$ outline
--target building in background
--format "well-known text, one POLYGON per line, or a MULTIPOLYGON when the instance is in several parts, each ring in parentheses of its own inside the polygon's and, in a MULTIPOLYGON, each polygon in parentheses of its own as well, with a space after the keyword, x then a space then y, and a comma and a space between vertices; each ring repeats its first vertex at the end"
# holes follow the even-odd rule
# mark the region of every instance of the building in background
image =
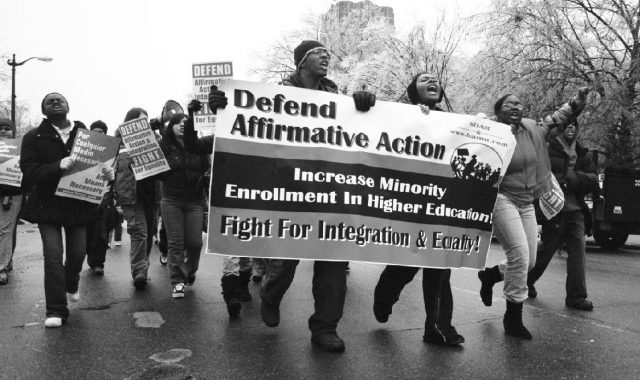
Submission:
POLYGON ((386 6, 379 6, 368 0, 358 2, 346 1, 338 1, 334 4, 331 7, 327 13, 327 15, 336 15, 338 20, 340 21, 349 15, 353 12, 360 12, 370 7, 380 12, 381 16, 391 25, 394 26, 394 12, 392 7, 386 6))

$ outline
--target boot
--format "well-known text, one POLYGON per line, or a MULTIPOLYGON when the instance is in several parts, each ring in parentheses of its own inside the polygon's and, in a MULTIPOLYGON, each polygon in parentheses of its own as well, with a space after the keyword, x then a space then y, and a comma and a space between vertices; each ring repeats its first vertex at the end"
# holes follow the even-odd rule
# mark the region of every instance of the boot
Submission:
POLYGON ((492 292, 493 285, 501 281, 502 281, 502 276, 500 273, 499 268, 497 265, 491 268, 485 268, 485 270, 478 272, 478 276, 482 283, 480 291, 480 295, 483 302, 485 306, 492 306, 493 290, 492 292))
POLYGON ((373 310, 376 320, 381 323, 384 323, 388 321, 389 317, 392 313, 392 308, 399 298, 399 294, 395 294, 394 289, 396 287, 392 280, 390 275, 384 270, 374 290, 374 301, 373 310))
POLYGON ((425 325, 425 332, 423 336, 423 342, 448 346, 454 346, 466 342, 463 336, 459 335, 453 326, 442 326, 437 322, 440 306, 440 298, 438 297, 434 298, 425 299, 425 306, 427 315, 425 325))
POLYGON ((228 274, 223 276, 221 282, 223 298, 227 306, 229 316, 233 318, 238 317, 241 309, 241 305, 239 297, 240 281, 241 283, 240 277, 232 274, 228 274))
POLYGON ((512 336, 523 339, 532 339, 532 335, 522 323, 522 317, 523 303, 518 303, 507 301, 507 306, 503 321, 503 324, 505 329, 505 333, 512 336))
POLYGON ((248 285, 250 281, 251 275, 251 271, 240 271, 239 292, 239 300, 245 302, 249 302, 253 299, 249 291, 248 285))

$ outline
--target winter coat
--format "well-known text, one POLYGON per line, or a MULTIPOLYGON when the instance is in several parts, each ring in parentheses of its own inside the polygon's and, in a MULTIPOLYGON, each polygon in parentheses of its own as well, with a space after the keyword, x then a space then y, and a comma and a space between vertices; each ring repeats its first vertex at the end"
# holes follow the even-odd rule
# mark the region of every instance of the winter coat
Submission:
POLYGON ((585 232, 589 233, 591 226, 591 215, 588 207, 584 199, 584 196, 595 191, 599 188, 596 168, 588 153, 588 149, 582 146, 579 141, 576 141, 576 148, 577 159, 574 168, 577 177, 567 177, 569 162, 569 157, 561 143, 555 138, 550 138, 548 143, 551 169, 558 182, 565 193, 570 192, 574 194, 585 216, 585 232))
POLYGON ((142 200, 157 204, 159 201, 159 192, 157 180, 157 176, 148 177, 140 181, 136 181, 129 159, 129 154, 125 151, 121 151, 116 161, 115 168, 115 180, 113 186, 114 197, 117 205, 121 206, 126 205, 130 206, 140 202, 142 200))
POLYGON ((191 153, 174 140, 164 138, 161 145, 164 154, 171 168, 170 172, 164 172, 160 177, 163 183, 163 197, 176 200, 185 201, 195 201, 203 199, 203 192, 206 186, 204 176, 210 167, 208 154, 211 154, 211 149, 204 154, 191 153))
POLYGON ((23 175, 23 187, 28 193, 22 209, 22 218, 33 223, 49 223, 70 226, 87 224, 97 218, 97 207, 92 203, 66 197, 61 197, 54 195, 63 172, 60 168, 60 161, 69 155, 78 129, 87 129, 81 122, 75 121, 67 143, 63 141, 48 119, 44 119, 38 127, 28 132, 23 138, 21 151, 20 164, 23 175))
MULTIPOLYGON (((320 81, 319 90, 334 93, 338 93, 338 86, 334 82, 324 76, 320 81)), ((296 72, 288 77, 287 79, 283 80, 283 85, 287 86, 291 86, 295 87, 304 88, 302 81, 298 73, 296 72)))

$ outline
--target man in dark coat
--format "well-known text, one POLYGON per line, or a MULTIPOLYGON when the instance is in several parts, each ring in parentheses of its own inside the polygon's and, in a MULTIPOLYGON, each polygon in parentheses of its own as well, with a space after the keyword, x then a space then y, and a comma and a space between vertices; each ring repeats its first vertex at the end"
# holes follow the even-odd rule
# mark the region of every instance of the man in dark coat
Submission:
POLYGON ((599 188, 596 171, 587 149, 577 139, 579 128, 576 120, 562 129, 559 129, 549 135, 549 152, 552 170, 563 190, 565 198, 565 203, 561 212, 550 220, 546 221, 542 224, 541 242, 538 249, 535 267, 529 272, 527 281, 529 298, 535 298, 537 294, 534 284, 542 276, 554 253, 562 244, 566 245, 568 255, 567 264, 566 293, 565 303, 567 307, 582 310, 593 310, 593 304, 587 300, 587 294, 585 274, 585 235, 590 231, 591 215, 583 197, 599 188))
MULTIPOLYGON (((344 341, 336 334, 337 325, 343 313, 346 290, 346 274, 347 262, 332 262, 318 260, 314 262, 313 291, 315 313, 309 317, 308 323, 312 334, 311 341, 325 351, 342 352, 345 348, 344 341)), ((294 50, 294 61, 297 71, 283 81, 283 85, 336 93, 338 89, 337 85, 326 77, 330 59, 330 55, 326 48, 318 41, 304 40, 294 50)), ((283 297, 293 280, 299 260, 281 259, 268 260, 266 273, 262 281, 261 296, 261 316, 267 326, 276 327, 280 320, 279 306, 283 297)), ((226 106, 227 100, 222 91, 212 89, 209 98, 209 107, 213 110, 226 106)), ((354 96, 355 108, 365 112, 374 102, 373 94, 360 93, 358 97, 354 96)), ((223 293, 227 299, 225 279, 223 276, 223 293)))
POLYGON ((41 107, 43 113, 46 117, 38 127, 28 132, 23 138, 20 163, 23 174, 23 186, 28 195, 23 208, 23 219, 38 224, 43 244, 46 317, 45 326, 49 328, 60 327, 68 318, 67 299, 72 302, 79 301, 79 276, 85 256, 86 248, 86 225, 96 218, 96 207, 91 203, 70 198, 56 196, 55 192, 59 181, 64 172, 68 171, 75 165, 75 158, 69 157, 77 130, 86 127, 81 122, 68 120, 69 105, 64 97, 57 93, 50 93, 44 97, 41 107), (66 260, 62 237, 63 228, 65 233, 66 260))

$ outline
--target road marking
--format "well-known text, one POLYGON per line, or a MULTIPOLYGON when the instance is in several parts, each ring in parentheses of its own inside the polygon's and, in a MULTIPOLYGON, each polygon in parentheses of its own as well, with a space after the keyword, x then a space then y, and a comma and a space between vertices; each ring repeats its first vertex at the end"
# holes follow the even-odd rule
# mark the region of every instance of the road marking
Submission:
POLYGON ((149 359, 153 360, 160 363, 176 363, 188 357, 192 356, 192 351, 188 349, 177 348, 161 353, 156 353, 150 356, 149 359))
POLYGON ((150 312, 137 312, 133 313, 133 316, 136 321, 135 323, 136 327, 145 328, 160 328, 165 322, 160 313, 156 312, 150 312))

